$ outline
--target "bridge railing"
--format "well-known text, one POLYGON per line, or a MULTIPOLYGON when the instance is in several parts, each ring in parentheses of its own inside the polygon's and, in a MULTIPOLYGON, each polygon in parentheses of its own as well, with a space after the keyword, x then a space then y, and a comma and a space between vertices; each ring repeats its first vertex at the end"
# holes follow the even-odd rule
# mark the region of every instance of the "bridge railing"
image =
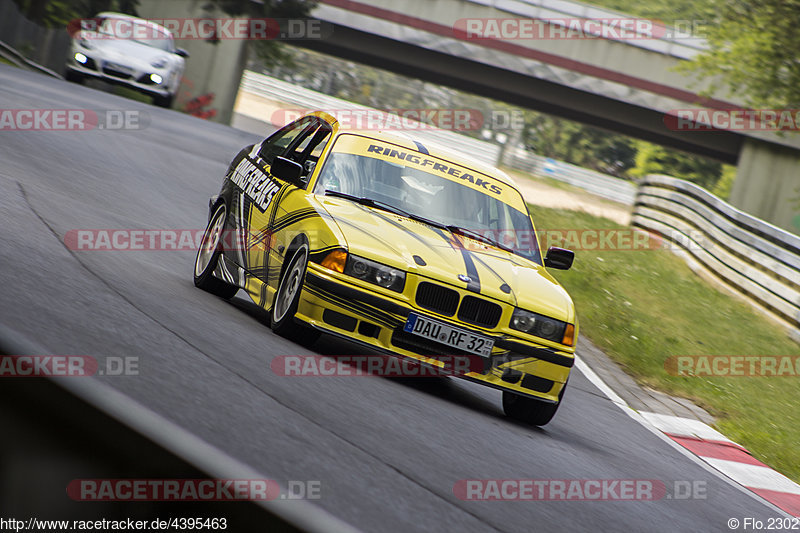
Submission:
POLYGON ((634 226, 657 232, 672 240, 694 269, 714 277, 725 286, 739 293, 756 306, 790 327, 796 337, 800 332, 800 237, 740 211, 704 189, 686 181, 659 175, 649 175, 640 183, 632 216, 634 226))

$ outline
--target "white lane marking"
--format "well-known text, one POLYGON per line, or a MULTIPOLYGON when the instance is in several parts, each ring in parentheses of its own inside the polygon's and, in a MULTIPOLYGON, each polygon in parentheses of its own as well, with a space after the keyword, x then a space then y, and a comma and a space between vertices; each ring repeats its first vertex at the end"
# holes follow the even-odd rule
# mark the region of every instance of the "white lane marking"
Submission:
POLYGON ((793 518, 790 514, 733 480, 701 458, 676 442, 654 426, 645 418, 631 407, 617 394, 576 354, 575 359, 575 367, 594 385, 625 413, 672 448, 709 473, 736 489, 768 507, 772 510, 787 518, 793 518))

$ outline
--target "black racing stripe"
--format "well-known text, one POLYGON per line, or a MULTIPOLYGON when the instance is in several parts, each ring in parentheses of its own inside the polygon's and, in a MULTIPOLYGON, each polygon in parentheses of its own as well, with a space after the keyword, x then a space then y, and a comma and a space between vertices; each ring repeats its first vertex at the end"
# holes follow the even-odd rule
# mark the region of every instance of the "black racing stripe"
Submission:
POLYGON ((380 242, 395 253, 399 255, 402 253, 395 248, 393 244, 387 240, 383 239, 379 236, 375 234, 366 232, 362 227, 346 219, 342 218, 335 219, 337 224, 341 225, 345 225, 353 228, 359 231, 366 233, 375 240, 380 242))
POLYGON ((349 305, 356 303, 365 307, 365 311, 372 314, 379 314, 385 320, 395 323, 395 326, 401 324, 402 320, 397 319, 394 315, 398 315, 406 318, 411 310, 403 306, 386 300, 380 297, 368 294, 360 290, 350 287, 343 286, 338 283, 327 280, 311 272, 307 272, 306 277, 306 285, 321 290, 330 295, 338 297, 344 302, 349 305))
POLYGON ((372 320, 380 322, 390 328, 398 327, 403 322, 395 317, 381 310, 368 305, 362 302, 338 296, 315 286, 312 291, 329 301, 363 315, 372 320))
POLYGON ((429 152, 425 146, 419 142, 415 140, 412 142, 414 142, 418 149, 418 151, 426 155, 429 155, 429 152))
POLYGON ((460 251, 466 268, 466 273, 470 280, 467 284, 466 289, 472 292, 479 293, 481 290, 480 277, 476 267, 471 253, 462 244, 458 236, 452 234, 449 236, 440 229, 436 228, 435 231, 444 239, 449 243, 451 247, 460 251))
POLYGON ((286 228, 287 227, 303 220, 317 216, 321 216, 317 211, 312 208, 307 208, 296 212, 277 220, 270 230, 275 233, 286 228))
POLYGON ((496 347, 509 350, 516 353, 553 363, 554 364, 570 368, 574 365, 575 358, 559 354, 549 349, 536 347, 511 340, 505 339, 498 339, 495 343, 496 347))
MULTIPOLYGON (((404 226, 395 220, 376 210, 373 214, 380 217, 383 220, 406 232, 413 238, 426 246, 430 246, 430 242, 426 240, 412 231, 410 231, 404 226)), ((415 221, 415 223, 421 224, 426 226, 428 225, 422 222, 415 221)))
MULTIPOLYGON (((510 288, 511 287, 502 276, 479 256, 478 254, 474 254, 474 258, 478 261, 487 269, 494 274, 497 278, 501 280, 501 288, 504 283, 510 288)), ((512 288, 512 293, 516 303, 516 295, 512 288)))
POLYGON ((310 293, 317 297, 346 309, 360 316, 363 316, 372 322, 376 322, 390 329, 394 329, 399 326, 403 322, 396 319, 392 320, 386 319, 384 314, 379 314, 373 309, 360 305, 355 302, 339 297, 315 287, 306 285, 305 289, 310 293))
POLYGON ((315 263, 320 263, 325 257, 329 253, 334 250, 339 249, 343 249, 343 246, 339 244, 336 244, 309 251, 309 260, 315 263))

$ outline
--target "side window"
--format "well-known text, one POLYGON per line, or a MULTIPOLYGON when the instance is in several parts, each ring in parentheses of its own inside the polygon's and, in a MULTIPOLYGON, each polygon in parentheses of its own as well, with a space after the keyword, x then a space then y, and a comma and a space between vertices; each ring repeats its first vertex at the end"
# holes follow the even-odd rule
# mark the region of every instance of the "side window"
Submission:
POLYGON ((308 176, 312 173, 331 135, 331 129, 329 125, 323 122, 316 126, 310 128, 288 156, 295 161, 302 164, 305 170, 305 175, 308 176))
POLYGON ((259 156, 265 161, 267 165, 271 165, 275 157, 284 153, 287 149, 309 125, 309 121, 306 119, 286 126, 264 141, 259 151, 259 156))

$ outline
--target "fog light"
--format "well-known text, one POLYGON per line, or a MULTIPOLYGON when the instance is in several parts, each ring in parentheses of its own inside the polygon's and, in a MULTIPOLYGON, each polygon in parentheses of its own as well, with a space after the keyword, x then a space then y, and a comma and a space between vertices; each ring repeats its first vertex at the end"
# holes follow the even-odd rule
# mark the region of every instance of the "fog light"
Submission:
POLYGON ((76 52, 74 56, 75 60, 79 63, 84 64, 88 61, 88 58, 83 54, 79 52, 76 52))
POLYGON ((161 84, 163 80, 162 76, 156 73, 154 73, 150 75, 151 82, 152 81, 157 84, 161 84))

